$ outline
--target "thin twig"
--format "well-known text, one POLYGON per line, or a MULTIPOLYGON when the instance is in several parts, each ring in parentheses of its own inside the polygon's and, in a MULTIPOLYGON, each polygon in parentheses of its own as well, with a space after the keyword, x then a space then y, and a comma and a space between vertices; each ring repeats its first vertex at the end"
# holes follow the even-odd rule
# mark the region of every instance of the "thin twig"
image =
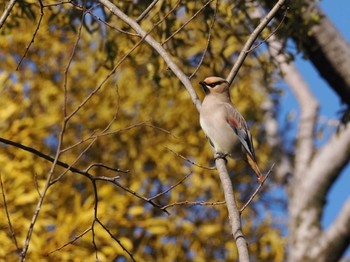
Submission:
POLYGON ((140 23, 147 15, 156 4, 159 0, 154 0, 141 14, 136 20, 137 23, 140 23))
POLYGON ((35 171, 34 173, 34 182, 36 190, 40 198, 41 196, 42 198, 40 191, 37 179, 37 175, 35 171))
POLYGON ((283 23, 286 17, 287 13, 289 9, 289 7, 287 7, 282 18, 276 28, 265 38, 256 45, 251 48, 245 52, 251 53, 249 52, 251 52, 256 49, 264 43, 266 42, 276 33, 283 23))
POLYGON ((200 165, 185 157, 169 148, 170 147, 165 146, 166 150, 167 149, 179 157, 183 159, 189 163, 198 167, 199 167, 203 169, 212 170, 216 170, 216 167, 208 167, 200 165))
MULTIPOLYGON (((45 187, 44 187, 38 202, 27 233, 24 246, 20 255, 20 261, 22 262, 25 260, 28 250, 31 238, 33 233, 34 227, 38 218, 47 192, 51 185, 52 185, 51 180, 59 161, 59 157, 61 156, 61 151, 63 139, 65 133, 68 120, 66 116, 67 96, 66 84, 67 82, 66 77, 67 79, 67 73, 65 73, 64 86, 64 109, 63 107, 64 116, 61 130, 59 134, 58 140, 58 144, 56 150, 56 154, 52 164, 51 168, 47 177, 45 187)), ((75 52, 77 44, 80 38, 81 28, 82 28, 85 12, 83 12, 80 23, 80 27, 75 46, 74 45, 73 52, 75 52)), ((37 29, 37 31, 40 25, 41 21, 44 14, 43 11, 43 7, 42 0, 39 0, 42 15, 41 16, 37 29)), ((70 58, 66 67, 67 69, 71 63, 74 53, 73 53, 70 58)), ((86 0, 84 0, 84 7, 86 3, 86 0)), ((87 173, 83 175, 88 176, 87 173)), ((68 168, 67 170, 64 172, 68 172, 68 168)))
POLYGON ((70 241, 57 248, 54 250, 50 251, 47 255, 47 256, 51 255, 51 254, 61 250, 67 246, 72 244, 81 238, 87 233, 90 231, 91 231, 91 227, 90 227, 84 231, 80 234, 76 236, 70 241))
POLYGON ((183 202, 178 202, 167 205, 161 208, 164 209, 164 210, 171 207, 181 205, 189 205, 191 206, 196 205, 207 206, 205 205, 211 206, 218 205, 222 205, 226 203, 225 201, 210 202, 202 201, 181 201, 183 202))
POLYGON ((67 116, 67 120, 68 120, 76 114, 104 85, 108 80, 116 71, 118 67, 122 64, 137 47, 143 43, 143 42, 147 37, 168 15, 175 10, 179 2, 178 2, 175 7, 166 14, 164 18, 159 21, 146 33, 145 33, 139 41, 122 57, 110 72, 101 82, 73 111, 67 116))
POLYGON ((179 28, 165 40, 160 44, 163 45, 167 42, 172 38, 179 32, 189 23, 195 18, 196 18, 199 13, 209 4, 214 0, 210 0, 202 6, 193 16, 189 19, 179 28))
POLYGON ((36 28, 33 34, 32 38, 30 42, 27 46, 25 51, 20 60, 16 68, 16 72, 18 70, 22 62, 26 56, 29 50, 29 49, 34 42, 36 36, 38 32, 44 15, 44 10, 43 12, 44 7, 42 1, 43 0, 39 0, 40 10, 40 15, 39 20, 37 24, 36 28))
POLYGON ((167 193, 174 188, 179 185, 184 181, 190 176, 192 175, 192 172, 190 173, 185 176, 175 184, 171 186, 167 189, 164 191, 159 193, 152 197, 148 198, 148 200, 152 200, 167 193))
POLYGON ((89 172, 91 168, 96 167, 100 167, 110 170, 117 172, 125 173, 129 173, 129 170, 122 170, 118 168, 116 168, 110 167, 102 163, 95 163, 91 164, 83 171, 88 172, 89 172))
POLYGON ((185 87, 190 95, 193 102, 198 110, 200 110, 201 104, 196 92, 193 87, 187 76, 183 72, 174 62, 166 50, 162 46, 159 42, 158 42, 151 36, 135 21, 129 17, 124 13, 115 5, 111 1, 107 0, 97 0, 115 15, 125 22, 125 23, 129 25, 138 33, 143 36, 145 40, 164 60, 168 66, 172 71, 175 74, 185 87))
POLYGON ((211 22, 211 24, 209 28, 207 40, 207 43, 202 55, 200 61, 197 66, 193 73, 189 76, 189 80, 190 79, 196 74, 200 67, 203 61, 209 47, 211 38, 212 31, 216 18, 218 9, 219 1, 220 0, 216 0, 216 4, 213 16, 211 22))
POLYGON ((11 222, 10 215, 8 209, 6 197, 5 190, 2 179, 2 175, 0 172, 0 184, 2 192, 3 204, 5 211, 8 223, 12 238, 14 242, 18 253, 22 252, 21 251, 21 250, 18 245, 18 244, 14 230, 14 229, 11 222))
POLYGON ((142 196, 136 192, 127 187, 124 186, 119 183, 118 181, 114 180, 114 185, 121 188, 125 191, 145 201, 149 203, 153 206, 163 211, 167 214, 170 215, 170 213, 166 210, 165 210, 159 205, 153 201, 148 199, 148 198, 142 196))
POLYGON ((243 206, 240 210, 240 212, 241 214, 252 201, 257 194, 258 193, 269 176, 275 164, 274 162, 273 164, 265 176, 262 181, 259 185, 255 191, 251 196, 249 199, 243 206))
POLYGON ((123 250, 124 251, 127 253, 132 260, 132 261, 136 261, 132 253, 125 248, 125 247, 120 240, 116 238, 104 224, 98 219, 95 220, 103 227, 103 228, 109 235, 112 239, 116 241, 123 250))

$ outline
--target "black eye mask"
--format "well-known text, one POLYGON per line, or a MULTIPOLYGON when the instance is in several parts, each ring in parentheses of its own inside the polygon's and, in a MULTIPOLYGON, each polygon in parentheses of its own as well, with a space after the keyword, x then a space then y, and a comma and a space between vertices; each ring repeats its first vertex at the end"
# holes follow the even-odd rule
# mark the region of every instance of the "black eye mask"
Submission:
POLYGON ((216 86, 226 82, 227 81, 217 81, 219 82, 210 83, 212 84, 207 84, 207 86, 212 87, 212 88, 216 86))

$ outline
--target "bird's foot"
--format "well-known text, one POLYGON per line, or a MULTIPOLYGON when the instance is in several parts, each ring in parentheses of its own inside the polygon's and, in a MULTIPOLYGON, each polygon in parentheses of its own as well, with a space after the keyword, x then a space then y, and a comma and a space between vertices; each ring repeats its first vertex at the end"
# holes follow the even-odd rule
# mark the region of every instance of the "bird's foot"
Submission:
POLYGON ((227 160, 226 157, 230 154, 216 153, 215 152, 215 156, 214 160, 216 161, 217 159, 221 159, 225 160, 225 164, 227 164, 227 160))

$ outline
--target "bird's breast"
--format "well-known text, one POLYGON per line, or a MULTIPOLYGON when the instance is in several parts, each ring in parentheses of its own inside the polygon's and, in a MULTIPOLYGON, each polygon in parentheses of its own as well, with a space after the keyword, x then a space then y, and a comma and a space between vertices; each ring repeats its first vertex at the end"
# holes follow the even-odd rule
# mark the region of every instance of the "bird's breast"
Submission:
POLYGON ((206 135, 211 141, 213 145, 216 152, 220 153, 227 154, 231 153, 238 141, 238 139, 236 135, 230 126, 227 121, 225 108, 221 108, 220 106, 214 107, 206 107, 204 103, 203 103, 200 114, 200 124, 206 135))

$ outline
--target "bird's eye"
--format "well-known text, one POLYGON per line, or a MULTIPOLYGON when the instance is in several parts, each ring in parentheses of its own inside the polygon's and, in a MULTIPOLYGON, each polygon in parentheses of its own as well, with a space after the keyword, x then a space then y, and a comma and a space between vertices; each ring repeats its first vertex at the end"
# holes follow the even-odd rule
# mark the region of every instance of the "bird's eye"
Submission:
POLYGON ((208 84, 206 85, 212 88, 225 82, 226 81, 217 81, 219 82, 210 83, 212 84, 208 84))

